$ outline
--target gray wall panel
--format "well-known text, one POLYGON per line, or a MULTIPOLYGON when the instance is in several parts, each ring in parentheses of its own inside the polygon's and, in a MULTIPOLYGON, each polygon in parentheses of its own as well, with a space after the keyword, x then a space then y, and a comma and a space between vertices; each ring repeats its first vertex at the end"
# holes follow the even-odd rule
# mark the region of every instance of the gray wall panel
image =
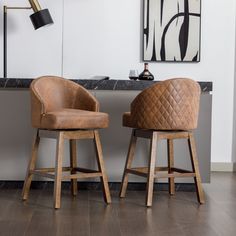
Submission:
MULTIPOLYGON (((23 90, 19 91, 0 91, 0 98, 1 114, 0 131, 0 180, 23 180, 30 154, 32 138, 35 130, 31 128, 30 117, 30 102, 29 91, 23 90)), ((108 129, 101 130, 101 139, 103 147, 105 162, 110 181, 120 181, 121 179, 126 157, 131 131, 131 129, 122 127, 122 113, 129 110, 129 105, 138 92, 132 91, 97 91, 93 92, 101 103, 101 111, 110 113, 110 125, 108 129)), ((199 120, 199 127, 196 133, 197 150, 199 156, 200 166, 203 182, 209 182, 210 176, 210 159, 211 137, 211 95, 207 94, 202 94, 201 99, 201 106, 199 120)), ((93 159, 94 152, 92 142, 86 140, 78 142, 78 161, 82 166, 92 168, 97 165, 93 159)), ((53 166, 55 155, 55 141, 47 139, 43 139, 40 146, 38 166, 53 166)), ((189 167, 188 152, 186 142, 182 141, 175 141, 176 153, 176 165, 183 167, 189 167)), ((140 139, 138 145, 134 165, 139 166, 146 164, 147 160, 149 144, 148 140, 140 139)), ((158 165, 166 165, 166 143, 162 140, 158 147, 158 157, 157 161, 158 165)), ((65 156, 64 164, 69 163, 68 148, 68 144, 66 141, 65 156)), ((131 176, 130 180, 142 182, 144 179, 140 177, 131 176)), ((189 182, 182 179, 181 182, 189 182)))

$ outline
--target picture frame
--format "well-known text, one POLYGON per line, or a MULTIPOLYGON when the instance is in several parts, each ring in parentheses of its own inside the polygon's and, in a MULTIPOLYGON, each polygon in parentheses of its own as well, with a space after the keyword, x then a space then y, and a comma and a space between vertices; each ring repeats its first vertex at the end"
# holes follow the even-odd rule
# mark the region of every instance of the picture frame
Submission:
POLYGON ((144 0, 143 11, 143 61, 152 62, 200 62, 201 27, 201 0, 144 0))

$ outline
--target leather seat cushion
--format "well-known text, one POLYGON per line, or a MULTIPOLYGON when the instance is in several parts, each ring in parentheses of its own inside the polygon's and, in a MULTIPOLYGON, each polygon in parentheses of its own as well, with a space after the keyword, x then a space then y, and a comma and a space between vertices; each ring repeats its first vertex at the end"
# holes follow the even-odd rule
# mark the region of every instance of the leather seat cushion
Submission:
POLYGON ((48 112, 47 113, 42 115, 41 120, 41 127, 37 127, 35 128, 50 129, 88 129, 107 128, 109 123, 109 118, 108 114, 99 112, 95 112, 83 110, 75 109, 59 109, 59 110, 48 112))

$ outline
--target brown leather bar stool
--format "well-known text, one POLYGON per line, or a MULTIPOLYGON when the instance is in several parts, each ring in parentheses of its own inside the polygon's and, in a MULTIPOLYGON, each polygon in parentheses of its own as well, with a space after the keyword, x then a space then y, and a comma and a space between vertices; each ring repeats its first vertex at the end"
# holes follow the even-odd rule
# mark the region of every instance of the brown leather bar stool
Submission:
POLYGON ((124 113, 123 118, 123 126, 133 128, 129 149, 125 166, 120 194, 120 197, 125 197, 128 181, 128 174, 132 174, 147 177, 147 185, 146 206, 152 206, 154 178, 168 178, 169 182, 169 192, 172 196, 175 192, 175 188, 174 177, 194 177, 197 193, 199 203, 204 203, 204 197, 196 152, 194 137, 192 130, 197 128, 200 94, 201 92, 199 84, 190 79, 176 78, 157 83, 148 88, 143 91, 135 98, 131 104, 131 112, 124 113), (187 139, 189 147, 192 166, 192 171, 174 167, 174 139, 187 139), (149 163, 148 167, 141 167, 133 168, 131 167, 135 152, 136 142, 138 137, 150 139, 150 150, 149 163), (168 167, 155 167, 156 160, 157 142, 162 139, 167 139, 168 157, 168 167))
POLYGON ((101 145, 98 130, 99 129, 108 127, 109 119, 108 114, 99 112, 99 102, 88 91, 81 86, 73 82, 59 77, 49 76, 44 76, 33 81, 30 88, 31 92, 31 100, 32 122, 33 127, 37 129, 37 133, 33 142, 32 155, 28 168, 24 184, 22 196, 23 200, 27 200, 33 175, 37 175, 49 178, 54 179, 54 208, 60 208, 61 181, 71 179, 72 192, 73 196, 77 194, 77 179, 82 178, 87 178, 100 177, 103 185, 104 198, 106 203, 110 203, 111 201, 107 177, 104 165, 101 145), (76 139, 93 139, 95 145, 98 170, 93 170, 77 167, 76 146, 76 139), (57 140, 57 147, 55 168, 46 168, 36 169, 36 161, 40 138, 51 138, 57 140), (70 149, 70 167, 62 167, 62 163, 64 150, 64 140, 69 139, 70 149), (70 172, 67 175, 63 175, 64 171, 70 172))

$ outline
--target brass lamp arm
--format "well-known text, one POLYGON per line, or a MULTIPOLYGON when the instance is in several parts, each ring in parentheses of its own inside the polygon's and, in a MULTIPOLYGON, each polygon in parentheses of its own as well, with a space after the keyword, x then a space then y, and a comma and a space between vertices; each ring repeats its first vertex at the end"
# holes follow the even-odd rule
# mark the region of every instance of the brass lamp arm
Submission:
POLYGON ((4 6, 6 10, 7 9, 32 9, 32 7, 12 7, 4 6))
POLYGON ((10 7, 4 6, 4 10, 11 9, 33 9, 34 12, 37 12, 41 10, 41 7, 38 1, 39 0, 28 0, 30 5, 32 6, 30 7, 10 7))
POLYGON ((29 2, 34 12, 38 12, 38 11, 42 10, 40 5, 38 1, 39 0, 29 0, 29 2))

